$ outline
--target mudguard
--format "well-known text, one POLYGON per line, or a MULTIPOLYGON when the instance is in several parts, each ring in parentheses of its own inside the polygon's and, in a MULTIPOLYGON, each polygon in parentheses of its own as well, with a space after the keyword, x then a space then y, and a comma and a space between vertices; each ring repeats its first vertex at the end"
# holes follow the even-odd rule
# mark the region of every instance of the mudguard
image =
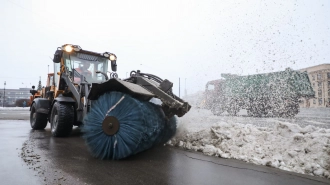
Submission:
POLYGON ((31 112, 31 108, 33 104, 35 104, 36 110, 37 113, 48 114, 49 112, 50 107, 51 103, 50 100, 49 100, 45 98, 38 98, 34 99, 34 100, 31 105, 30 110, 31 112))
POLYGON ((62 102, 75 103, 76 101, 71 97, 60 96, 56 98, 55 98, 53 102, 53 103, 56 102, 62 102))

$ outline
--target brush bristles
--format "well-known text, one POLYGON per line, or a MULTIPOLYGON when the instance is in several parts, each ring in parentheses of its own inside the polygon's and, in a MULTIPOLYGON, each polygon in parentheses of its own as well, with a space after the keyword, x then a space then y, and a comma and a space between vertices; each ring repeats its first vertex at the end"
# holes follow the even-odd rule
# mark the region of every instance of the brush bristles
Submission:
POLYGON ((175 117, 173 117, 169 120, 166 119, 162 110, 159 106, 149 102, 137 100, 126 94, 119 92, 110 92, 102 95, 96 100, 92 102, 90 112, 86 115, 82 129, 84 133, 84 138, 93 156, 102 159, 121 159, 148 149, 153 146, 167 142, 175 133, 177 121, 175 117), (104 133, 102 127, 102 123, 105 117, 106 116, 114 116, 119 120, 120 127, 117 133, 111 136, 104 133), (124 95, 126 97, 112 110, 106 115, 110 108, 114 106, 124 95))

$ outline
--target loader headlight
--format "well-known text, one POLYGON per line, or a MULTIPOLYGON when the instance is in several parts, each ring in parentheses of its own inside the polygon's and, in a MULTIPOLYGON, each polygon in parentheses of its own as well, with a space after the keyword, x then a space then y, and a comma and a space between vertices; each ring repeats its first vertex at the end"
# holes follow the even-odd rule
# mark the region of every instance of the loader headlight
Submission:
POLYGON ((103 53, 103 56, 110 59, 110 61, 114 61, 118 59, 117 58, 116 55, 108 52, 104 52, 106 53, 103 53))
POLYGON ((103 56, 107 58, 110 57, 110 53, 106 52, 102 54, 104 55, 103 56))
POLYGON ((112 54, 111 53, 109 57, 110 61, 114 61, 118 59, 117 58, 116 55, 112 54))
POLYGON ((73 48, 71 45, 66 45, 64 48, 65 51, 68 52, 72 52, 73 48))
POLYGON ((82 48, 80 46, 76 45, 68 44, 66 44, 62 46, 62 50, 63 50, 70 53, 70 52, 74 51, 73 50, 77 52, 81 50, 82 48))
POLYGON ((76 51, 80 51, 82 48, 81 47, 77 45, 73 45, 73 50, 76 51))

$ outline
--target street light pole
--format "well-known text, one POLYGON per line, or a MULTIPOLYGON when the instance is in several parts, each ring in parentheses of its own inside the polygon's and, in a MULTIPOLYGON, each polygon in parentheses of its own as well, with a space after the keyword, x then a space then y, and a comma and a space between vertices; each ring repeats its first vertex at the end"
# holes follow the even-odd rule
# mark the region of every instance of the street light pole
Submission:
POLYGON ((5 92, 6 80, 4 83, 4 91, 3 102, 3 106, 4 108, 5 98, 5 92))
POLYGON ((179 79, 179 99, 180 97, 180 91, 181 93, 180 86, 181 86, 180 83, 180 76, 179 79))
POLYGON ((187 95, 186 82, 186 77, 185 79, 185 87, 184 96, 188 96, 187 95))

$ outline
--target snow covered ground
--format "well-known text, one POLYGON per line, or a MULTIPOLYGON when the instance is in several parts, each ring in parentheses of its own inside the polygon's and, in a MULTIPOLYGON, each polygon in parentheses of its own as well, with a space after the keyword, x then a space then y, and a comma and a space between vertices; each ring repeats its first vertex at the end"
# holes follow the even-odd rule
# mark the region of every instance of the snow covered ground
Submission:
POLYGON ((29 107, 23 107, 25 108, 21 107, 0 107, 0 111, 4 110, 7 111, 18 111, 27 110, 27 111, 31 108, 29 107))
POLYGON ((330 129, 309 125, 304 127, 285 121, 278 120, 271 118, 263 118, 264 122, 268 120, 267 126, 257 126, 260 124, 253 124, 254 118, 243 117, 215 116, 208 110, 193 108, 186 115, 179 119, 178 129, 175 137, 170 140, 168 144, 190 150, 199 151, 207 155, 225 158, 231 158, 241 160, 259 165, 264 165, 289 171, 323 177, 330 178, 330 129))

